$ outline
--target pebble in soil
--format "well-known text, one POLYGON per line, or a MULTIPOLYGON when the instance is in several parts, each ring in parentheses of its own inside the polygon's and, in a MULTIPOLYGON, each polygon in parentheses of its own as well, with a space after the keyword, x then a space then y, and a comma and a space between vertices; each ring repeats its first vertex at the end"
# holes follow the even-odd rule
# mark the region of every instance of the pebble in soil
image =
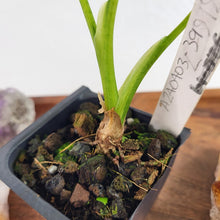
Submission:
POLYGON ((89 190, 97 197, 104 197, 106 193, 105 190, 104 186, 102 184, 96 183, 95 184, 91 184, 89 187, 89 190))
POLYGON ((59 148, 61 146, 62 146, 61 136, 58 134, 54 132, 49 135, 48 136, 44 141, 44 146, 48 151, 53 152, 59 148))
POLYGON ((149 159, 150 159, 154 158, 159 159, 161 154, 161 141, 157 138, 156 138, 152 140, 148 147, 147 151, 149 159))
POLYGON ((106 162, 105 157, 104 155, 95 155, 87 160, 86 162, 79 166, 79 183, 89 185, 95 183, 102 183, 105 179, 107 172, 106 162))
POLYGON ((83 112, 78 112, 74 114, 73 119, 73 126, 75 130, 76 133, 80 136, 86 136, 90 134, 94 133, 94 130, 96 126, 96 121, 88 111, 81 111, 83 112))
POLYGON ((84 206, 89 200, 90 192, 83 188, 83 186, 77 183, 77 185, 76 185, 70 198, 70 203, 72 203, 75 208, 78 208, 84 206))
POLYGON ((65 181, 63 177, 59 174, 56 175, 47 181, 45 185, 46 190, 47 190, 53 195, 60 195, 60 194, 62 191, 65 185, 65 181))

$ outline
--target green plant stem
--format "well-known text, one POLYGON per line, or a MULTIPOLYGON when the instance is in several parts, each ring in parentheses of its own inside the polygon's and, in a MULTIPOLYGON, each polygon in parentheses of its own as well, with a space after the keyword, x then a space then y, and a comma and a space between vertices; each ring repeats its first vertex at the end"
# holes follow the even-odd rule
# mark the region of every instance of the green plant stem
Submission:
POLYGON ((133 68, 124 82, 119 91, 119 96, 118 101, 116 105, 115 110, 121 118, 121 122, 123 123, 130 105, 133 97, 138 87, 145 76, 146 74, 154 63, 163 52, 176 38, 184 29, 185 28, 189 18, 190 14, 190 12, 184 19, 169 35, 164 37, 153 45, 140 59, 133 68))
POLYGON ((96 31, 96 24, 91 8, 88 2, 88 0, 79 0, 81 5, 82 11, 83 9, 84 16, 86 20, 88 28, 90 32, 91 37, 94 43, 94 38, 96 31))
POLYGON ((118 100, 118 91, 115 76, 114 62, 113 53, 113 36, 115 17, 117 8, 118 0, 109 0, 104 3, 100 9, 98 14, 97 25, 95 22, 93 14, 90 6, 87 0, 80 0, 80 3, 91 35, 95 49, 98 63, 100 71, 103 89, 105 100, 105 104, 106 110, 112 109, 116 104, 118 100))
POLYGON ((118 93, 116 81, 115 76, 114 62, 113 53, 113 34, 115 18, 117 8, 118 0, 109 0, 104 3, 100 10, 98 15, 96 33, 94 39, 94 45, 96 50, 96 54, 99 66, 102 82, 106 110, 110 110, 111 108, 115 107, 118 100, 118 93))

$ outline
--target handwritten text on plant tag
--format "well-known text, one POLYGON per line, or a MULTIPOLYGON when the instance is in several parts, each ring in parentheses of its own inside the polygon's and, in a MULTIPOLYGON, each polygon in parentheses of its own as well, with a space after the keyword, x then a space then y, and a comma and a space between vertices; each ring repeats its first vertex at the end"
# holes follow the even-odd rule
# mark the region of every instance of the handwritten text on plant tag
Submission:
POLYGON ((180 134, 192 112, 198 102, 220 59, 220 0, 196 0, 176 56, 173 65, 155 111, 151 120, 150 125, 156 130, 163 129, 177 136, 180 134))

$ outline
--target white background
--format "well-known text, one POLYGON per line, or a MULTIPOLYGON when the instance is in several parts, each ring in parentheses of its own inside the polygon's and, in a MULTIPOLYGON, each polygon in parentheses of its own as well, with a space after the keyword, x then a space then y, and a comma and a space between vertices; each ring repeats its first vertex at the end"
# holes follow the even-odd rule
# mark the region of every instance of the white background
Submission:
MULTIPOLYGON (((59 95, 67 95, 71 93, 82 85, 86 85, 96 92, 102 92, 102 90, 98 67, 93 46, 78 0, 0 0, 0 89, 11 87, 15 87, 30 96, 59 95)), ((176 0, 119 0, 115 27, 114 42, 115 64, 118 88, 122 85, 123 81, 140 56, 155 42, 168 33, 185 17, 192 8, 194 0, 186 0, 182 1, 176 0)), ((158 91, 162 90, 170 69, 180 41, 180 36, 158 60, 145 78, 137 91, 158 91)), ((220 88, 220 68, 218 68, 209 83, 208 88, 220 88)), ((90 2, 96 18, 99 7, 103 0, 91 0, 90 2)))

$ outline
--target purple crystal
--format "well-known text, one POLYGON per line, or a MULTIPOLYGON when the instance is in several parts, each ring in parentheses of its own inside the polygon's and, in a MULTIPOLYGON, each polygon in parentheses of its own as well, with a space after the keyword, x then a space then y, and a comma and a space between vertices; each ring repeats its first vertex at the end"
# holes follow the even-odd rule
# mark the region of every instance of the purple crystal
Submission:
POLYGON ((13 88, 9 88, 4 90, 0 90, 0 146, 4 145, 6 143, 12 138, 20 132, 34 121, 35 117, 35 108, 33 100, 27 97, 19 91, 13 88))

